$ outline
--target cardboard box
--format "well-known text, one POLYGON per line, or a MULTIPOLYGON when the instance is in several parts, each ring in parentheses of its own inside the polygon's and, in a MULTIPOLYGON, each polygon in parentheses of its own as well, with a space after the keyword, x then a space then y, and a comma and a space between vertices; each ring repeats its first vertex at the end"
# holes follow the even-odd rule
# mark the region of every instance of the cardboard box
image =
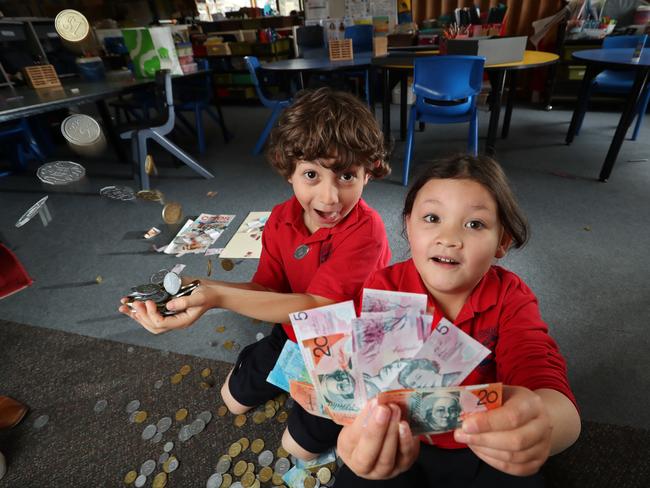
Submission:
POLYGON ((486 57, 485 65, 489 65, 522 62, 527 40, 527 36, 517 36, 515 37, 477 38, 461 39, 451 39, 447 40, 447 54, 466 55, 474 55, 486 57))

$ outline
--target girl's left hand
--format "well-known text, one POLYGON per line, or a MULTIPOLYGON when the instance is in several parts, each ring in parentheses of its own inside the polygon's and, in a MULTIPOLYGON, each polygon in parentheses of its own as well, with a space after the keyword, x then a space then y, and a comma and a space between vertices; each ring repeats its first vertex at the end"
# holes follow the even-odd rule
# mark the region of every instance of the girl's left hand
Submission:
POLYGON ((522 387, 503 385, 504 400, 502 407, 483 413, 472 414, 463 421, 463 426, 455 431, 454 437, 457 442, 466 444, 482 460, 496 469, 515 476, 527 476, 536 473, 548 458, 550 453, 552 428, 549 416, 541 397, 529 389, 522 387))

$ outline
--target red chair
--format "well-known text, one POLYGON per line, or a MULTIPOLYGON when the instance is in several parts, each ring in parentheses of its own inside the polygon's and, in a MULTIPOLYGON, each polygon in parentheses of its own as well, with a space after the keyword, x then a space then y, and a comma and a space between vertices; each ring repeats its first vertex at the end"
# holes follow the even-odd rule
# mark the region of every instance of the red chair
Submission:
POLYGON ((31 285, 33 281, 15 255, 4 245, 0 242, 0 299, 6 297, 23 289, 31 285))

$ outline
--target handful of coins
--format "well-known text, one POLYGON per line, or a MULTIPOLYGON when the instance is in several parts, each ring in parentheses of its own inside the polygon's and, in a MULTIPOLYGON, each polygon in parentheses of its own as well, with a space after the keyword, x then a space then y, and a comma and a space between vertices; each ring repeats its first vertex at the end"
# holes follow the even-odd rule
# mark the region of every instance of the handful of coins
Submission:
POLYGON ((127 295, 128 299, 126 305, 133 309, 132 303, 136 301, 143 301, 151 300, 156 303, 158 312, 164 316, 174 315, 177 312, 168 310, 165 305, 172 299, 190 295, 200 284, 198 279, 184 286, 179 275, 173 272, 167 272, 161 280, 156 280, 146 284, 136 286, 131 288, 131 293, 127 295))

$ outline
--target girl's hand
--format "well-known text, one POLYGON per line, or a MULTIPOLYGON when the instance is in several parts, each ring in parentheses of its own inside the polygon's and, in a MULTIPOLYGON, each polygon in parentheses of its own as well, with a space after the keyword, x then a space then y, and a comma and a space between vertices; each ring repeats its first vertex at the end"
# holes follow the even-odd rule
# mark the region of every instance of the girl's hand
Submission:
MULTIPOLYGON (((150 300, 145 302, 137 301, 132 302, 132 308, 126 305, 127 297, 122 297, 121 304, 118 310, 136 321, 151 333, 158 334, 175 329, 187 328, 202 316, 211 307, 212 293, 210 287, 202 284, 189 295, 184 297, 174 299, 167 303, 167 309, 177 311, 176 315, 164 316, 159 313, 155 303, 150 300)), ((191 282, 192 278, 183 278, 183 285, 191 282)))
POLYGON ((456 430, 454 435, 456 442, 465 443, 482 461, 503 472, 518 476, 525 476, 535 474, 548 458, 550 453, 552 428, 549 416, 541 397, 527 388, 504 385, 504 401, 502 407, 483 413, 473 414, 464 420, 462 428, 456 430))
POLYGON ((400 420, 401 413, 399 408, 395 405, 378 405, 376 400, 371 400, 366 406, 351 425, 345 426, 339 434, 337 445, 337 452, 344 462, 356 475, 368 479, 387 479, 392 478, 409 469, 418 457, 420 446, 418 438, 412 436, 408 423, 400 420))

